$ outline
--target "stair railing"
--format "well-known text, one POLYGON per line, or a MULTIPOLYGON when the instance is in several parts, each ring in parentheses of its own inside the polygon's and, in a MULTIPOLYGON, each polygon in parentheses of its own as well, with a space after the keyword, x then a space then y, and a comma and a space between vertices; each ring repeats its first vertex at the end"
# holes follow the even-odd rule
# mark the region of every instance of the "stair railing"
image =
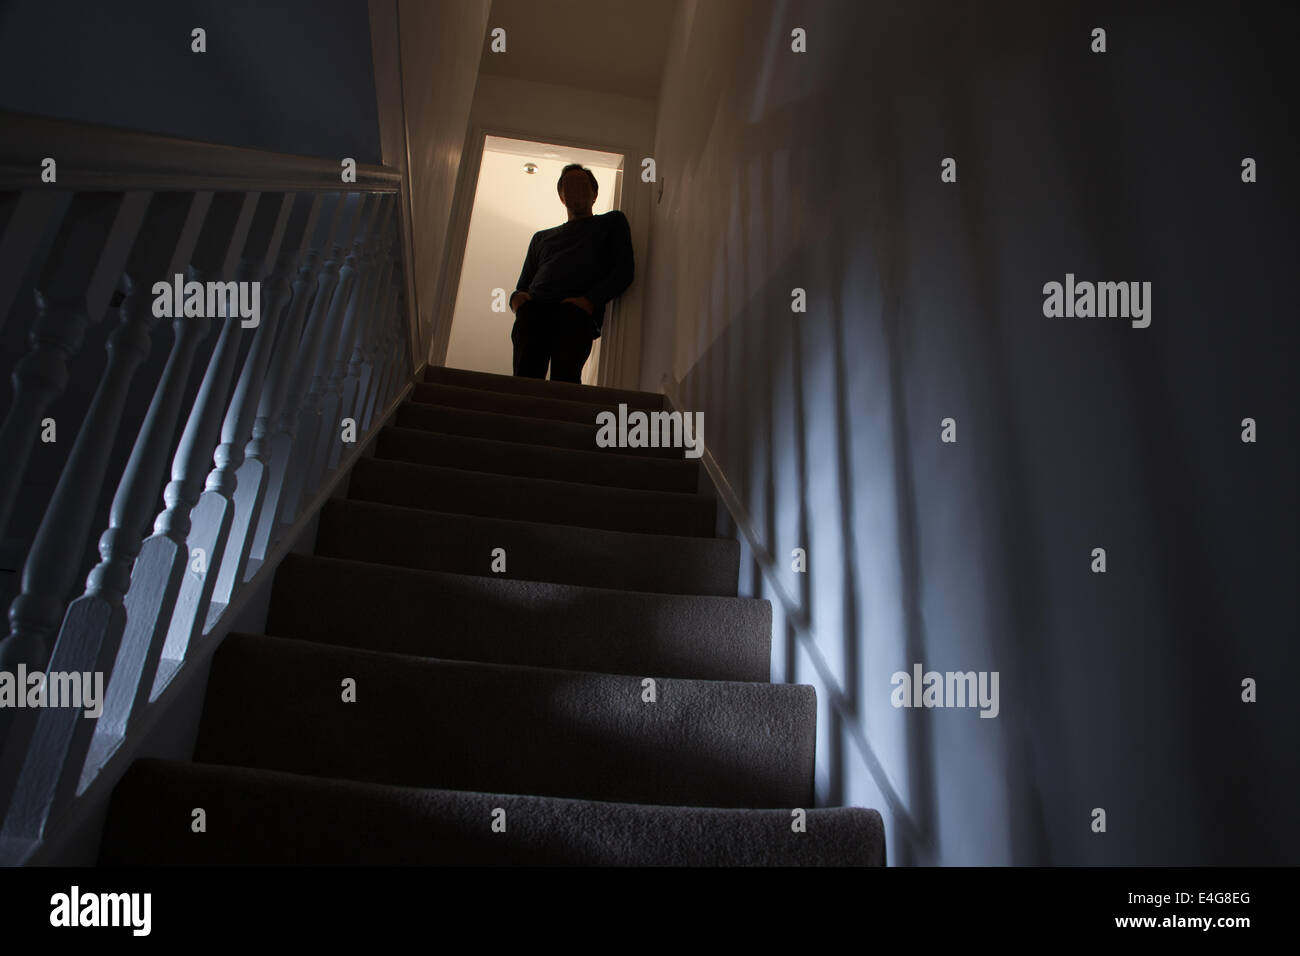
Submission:
POLYGON ((0 112, 0 359, 13 387, 0 410, 0 582, 7 582, 8 628, 0 646, 0 864, 24 860, 97 775, 310 504, 339 474, 350 442, 358 443, 414 374, 398 227, 400 174, 385 167, 359 166, 345 183, 335 161, 236 148, 0 112))

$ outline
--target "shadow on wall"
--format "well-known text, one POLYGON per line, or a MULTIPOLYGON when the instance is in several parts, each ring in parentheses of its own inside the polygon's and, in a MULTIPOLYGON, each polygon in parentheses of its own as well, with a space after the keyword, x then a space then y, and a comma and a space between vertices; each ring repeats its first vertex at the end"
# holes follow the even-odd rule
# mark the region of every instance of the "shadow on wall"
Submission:
POLYGON ((654 313, 679 316, 674 348, 651 342, 647 355, 673 354, 686 408, 705 412, 707 445, 747 510, 758 542, 750 592, 774 601, 774 678, 815 684, 819 699, 818 797, 883 810, 893 863, 1213 864, 1293 862, 1300 846, 1288 796, 1297 785, 1296 652, 1276 627, 1295 616, 1294 566, 1280 546, 1297 532, 1287 490, 1295 484, 1294 323, 1286 322, 1288 262, 1295 258, 1293 185, 1240 183, 1238 139, 1263 155, 1286 155, 1270 58, 1257 55, 1250 19, 1180 8, 1181 19, 1117 9, 1104 17, 1124 46, 1104 59, 1088 50, 1094 9, 897 8, 870 15, 852 4, 718 4, 696 5, 690 37, 670 54, 663 103, 704 74, 700 111, 661 110, 657 140, 661 169, 681 171, 655 221, 648 290, 654 313), (1093 280, 1152 282, 1153 326, 1139 330, 1122 318, 1046 319, 1042 285, 1070 273, 1093 280), (982 720, 979 707, 895 707, 893 674, 914 669, 998 674, 996 718, 982 720), (1266 446, 1240 442, 1243 408, 1270 417, 1276 431, 1266 446), (1239 681, 1266 674, 1276 698, 1243 704, 1239 681), (1209 75, 1192 50, 1219 48, 1232 78, 1209 75), (807 29, 810 53, 798 58, 785 39, 796 25, 807 29), (940 181, 940 160, 957 157, 957 183, 940 181), (804 289, 808 311, 792 313, 793 289, 804 289), (806 549, 807 573, 792 570, 794 548, 806 549), (1107 572, 1094 573, 1096 547, 1107 549, 1107 572), (760 64, 743 50, 770 50, 760 64))

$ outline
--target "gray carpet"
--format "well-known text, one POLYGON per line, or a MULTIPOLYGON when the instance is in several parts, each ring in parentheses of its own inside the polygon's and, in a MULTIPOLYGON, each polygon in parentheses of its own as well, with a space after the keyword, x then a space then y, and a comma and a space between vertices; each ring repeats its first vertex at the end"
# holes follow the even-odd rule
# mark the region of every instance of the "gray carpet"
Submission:
POLYGON ((118 783, 105 826, 100 862, 108 865, 213 863, 571 865, 884 865, 884 831, 877 811, 857 808, 812 809, 817 703, 812 687, 770 683, 771 609, 768 602, 737 597, 739 545, 713 536, 716 505, 698 493, 699 465, 672 449, 598 449, 594 413, 615 403, 660 410, 663 396, 446 369, 431 369, 380 436, 375 455, 354 468, 347 498, 331 500, 322 513, 314 555, 292 555, 276 570, 265 634, 229 634, 214 656, 193 762, 139 760, 118 783), (191 832, 192 809, 207 810, 207 834, 191 832), (506 570, 493 566, 494 549, 505 549, 506 570))
POLYGON ((530 445, 540 445, 607 454, 627 455, 682 461, 683 457, 680 449, 658 447, 598 449, 596 443, 598 425, 593 421, 589 423, 548 419, 526 414, 514 414, 426 404, 413 400, 405 403, 398 410, 393 423, 400 427, 421 429, 454 435, 495 439, 530 445))
POLYGON ((661 594, 478 575, 434 572, 316 556, 292 555, 278 569, 266 627, 268 634, 399 654, 603 672, 715 680, 768 681, 771 655, 771 608, 768 602, 736 597, 661 594))
POLYGON ((474 472, 524 476, 634 489, 694 493, 699 483, 699 461, 650 458, 608 453, 604 450, 586 451, 438 433, 419 429, 390 426, 382 430, 378 440, 377 457, 397 461, 457 467, 474 472))
POLYGON ((471 574, 492 574, 493 552, 498 548, 505 550, 505 577, 613 588, 681 594, 736 595, 740 548, 734 540, 623 532, 503 519, 466 516, 350 499, 331 499, 322 511, 316 546, 319 555, 431 570, 471 574))
POLYGON ((705 866, 884 865, 884 839, 880 815, 871 809, 808 809, 805 832, 794 833, 787 810, 679 808, 519 795, 395 787, 240 768, 150 760, 136 762, 120 783, 114 820, 102 847, 103 862, 144 865, 209 864, 315 865, 494 865, 705 866), (204 835, 187 833, 191 810, 198 805, 207 809, 210 830, 204 835), (496 810, 504 825, 503 832, 494 832, 491 825, 496 810))

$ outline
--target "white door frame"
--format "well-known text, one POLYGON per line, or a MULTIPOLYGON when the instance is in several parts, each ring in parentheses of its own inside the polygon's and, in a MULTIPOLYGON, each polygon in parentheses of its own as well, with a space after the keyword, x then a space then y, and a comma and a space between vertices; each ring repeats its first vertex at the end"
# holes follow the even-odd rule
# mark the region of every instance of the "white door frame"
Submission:
MULTIPOLYGON (((613 206, 627 213, 631 229, 637 279, 645 274, 651 206, 649 190, 622 190, 622 184, 630 163, 637 170, 636 149, 626 145, 581 141, 525 130, 474 123, 462 154, 437 294, 434 305, 434 325, 428 357, 429 365, 445 365, 455 306, 482 157, 487 135, 617 154, 623 157, 623 167, 613 206)), ((639 383, 643 295, 635 277, 632 287, 612 303, 602 332, 597 384, 636 389, 639 383)))

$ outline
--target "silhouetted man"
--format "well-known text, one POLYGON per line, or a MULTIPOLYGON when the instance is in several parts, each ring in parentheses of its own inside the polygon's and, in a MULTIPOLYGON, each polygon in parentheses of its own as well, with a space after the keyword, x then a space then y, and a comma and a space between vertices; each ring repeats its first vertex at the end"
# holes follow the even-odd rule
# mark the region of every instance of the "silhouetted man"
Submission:
POLYGON ((567 223, 537 232, 532 236, 521 275, 509 303, 516 316, 511 335, 514 351, 514 375, 545 379, 549 362, 551 381, 579 382, 594 339, 600 337, 607 302, 621 294, 632 281, 634 268, 629 225, 624 213, 614 210, 596 217, 591 212, 599 188, 594 173, 576 163, 563 168, 556 190, 568 211, 567 223))

